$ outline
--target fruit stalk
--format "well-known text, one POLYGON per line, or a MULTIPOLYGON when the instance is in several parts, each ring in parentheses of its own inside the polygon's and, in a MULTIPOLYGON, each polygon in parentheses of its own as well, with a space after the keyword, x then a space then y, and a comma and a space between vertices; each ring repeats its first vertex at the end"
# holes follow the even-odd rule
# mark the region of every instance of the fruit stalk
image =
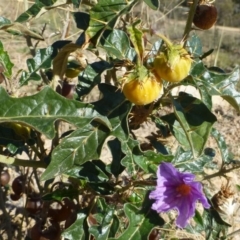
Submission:
POLYGON ((194 16, 199 0, 193 0, 193 1, 190 8, 188 15, 188 17, 185 28, 183 36, 183 40, 185 46, 186 42, 186 41, 191 30, 192 26, 192 24, 194 16))
POLYGON ((169 49, 171 48, 173 44, 168 38, 163 35, 159 33, 155 33, 155 35, 162 39, 165 43, 169 49))

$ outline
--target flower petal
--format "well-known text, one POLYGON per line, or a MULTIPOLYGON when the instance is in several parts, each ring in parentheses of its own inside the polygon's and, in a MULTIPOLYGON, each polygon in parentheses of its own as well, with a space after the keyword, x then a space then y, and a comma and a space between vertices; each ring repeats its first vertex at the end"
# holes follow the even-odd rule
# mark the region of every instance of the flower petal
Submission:
POLYGON ((186 198, 182 198, 182 200, 177 209, 178 209, 179 214, 176 221, 176 225, 179 227, 184 228, 188 224, 188 220, 194 216, 195 212, 195 202, 192 202, 187 196, 186 198))

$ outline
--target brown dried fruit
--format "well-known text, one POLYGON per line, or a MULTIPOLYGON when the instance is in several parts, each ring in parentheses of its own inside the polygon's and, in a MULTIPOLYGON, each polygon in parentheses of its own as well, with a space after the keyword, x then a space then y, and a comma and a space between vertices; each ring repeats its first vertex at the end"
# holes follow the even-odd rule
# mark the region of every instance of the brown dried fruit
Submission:
POLYGON ((194 25, 199 28, 205 30, 209 29, 215 24, 218 15, 216 7, 214 5, 204 4, 200 4, 202 5, 198 5, 196 9, 193 21, 194 25))

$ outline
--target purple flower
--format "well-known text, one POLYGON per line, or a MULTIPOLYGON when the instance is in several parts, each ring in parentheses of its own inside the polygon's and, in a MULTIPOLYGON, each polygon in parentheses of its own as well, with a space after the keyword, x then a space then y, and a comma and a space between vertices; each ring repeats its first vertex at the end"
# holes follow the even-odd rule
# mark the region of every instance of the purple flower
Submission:
POLYGON ((157 174, 157 184, 156 189, 152 191, 149 195, 150 199, 154 199, 155 201, 152 206, 152 209, 158 212, 166 212, 172 209, 176 209, 178 212, 178 216, 176 222, 176 226, 183 228, 187 225, 189 219, 193 217, 195 213, 196 203, 198 200, 202 203, 205 208, 209 208, 210 206, 207 199, 203 193, 201 183, 194 181, 195 176, 190 173, 182 173, 177 170, 172 164, 163 162, 159 167, 157 174))

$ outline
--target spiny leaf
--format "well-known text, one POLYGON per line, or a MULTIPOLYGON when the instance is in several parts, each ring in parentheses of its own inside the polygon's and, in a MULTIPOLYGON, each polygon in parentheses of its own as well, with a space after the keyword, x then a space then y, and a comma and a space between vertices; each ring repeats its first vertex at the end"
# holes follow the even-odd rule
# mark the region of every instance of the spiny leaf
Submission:
POLYGON ((206 68, 200 60, 194 67, 191 72, 191 75, 195 81, 197 87, 205 88, 205 89, 211 97, 212 96, 216 95, 220 96, 224 99, 238 111, 240 111, 240 93, 237 89, 237 85, 239 81, 240 73, 239 68, 234 69, 231 73, 220 73, 215 71, 211 71, 206 68))
POLYGON ((121 141, 121 147, 122 151, 125 155, 126 156, 122 159, 121 164, 126 167, 126 171, 131 175, 135 175, 136 174, 138 169, 136 165, 134 160, 133 149, 139 145, 139 142, 130 138, 129 137, 128 141, 121 141))
POLYGON ((9 20, 3 17, 0 17, 0 30, 3 30, 14 35, 18 35, 26 37, 27 36, 37 40, 44 40, 42 36, 37 33, 32 31, 25 26, 20 23, 16 22, 12 22, 9 20))
POLYGON ((132 105, 132 104, 126 101, 124 96, 121 91, 114 86, 113 86, 106 84, 100 84, 98 85, 99 89, 103 95, 102 99, 96 102, 92 103, 95 107, 95 108, 101 115, 106 116, 107 116, 111 123, 113 130, 110 134, 116 137, 120 140, 126 141, 127 140, 129 136, 128 123, 128 115, 131 109, 132 105))
POLYGON ((109 129, 105 129, 99 126, 95 126, 91 124, 76 130, 69 136, 62 140, 62 141, 53 151, 51 155, 51 161, 49 165, 41 177, 42 180, 46 180, 52 178, 57 175, 59 175, 69 170, 75 165, 80 165, 90 160, 97 159, 100 157, 101 152, 104 142, 109 135, 109 129))
POLYGON ((157 170, 159 165, 162 161, 169 162, 171 162, 173 158, 173 156, 169 155, 164 155, 160 153, 156 153, 153 151, 147 150, 149 151, 142 151, 139 146, 138 146, 134 148, 132 152, 134 159, 135 163, 137 163, 145 172, 146 173, 156 173, 157 170))
POLYGON ((197 174, 202 174, 203 170, 204 167, 210 163, 212 163, 212 157, 203 154, 197 158, 194 158, 194 157, 191 151, 186 151, 180 147, 179 147, 175 153, 174 160, 173 158, 172 162, 178 169, 182 171, 186 171, 191 172, 197 174))
POLYGON ((76 239, 80 240, 84 240, 88 239, 88 234, 85 230, 86 224, 86 219, 87 215, 84 213, 82 212, 77 214, 77 218, 76 220, 70 227, 63 231, 62 236, 67 239, 70 240, 76 240, 76 239))
POLYGON ((95 62, 86 66, 87 67, 83 70, 78 78, 78 82, 77 86, 76 91, 80 99, 81 99, 82 96, 89 94, 92 89, 98 84, 100 84, 101 80, 101 74, 105 71, 110 69, 113 67, 112 64, 108 63, 107 61, 101 60, 102 61, 95 62))
MULTIPOLYGON (((89 233, 90 233, 96 238, 94 239, 103 240, 108 240, 110 232, 113 227, 116 228, 115 224, 114 223, 115 221, 118 225, 119 224, 118 219, 115 217, 114 212, 115 211, 114 207, 113 207, 108 204, 106 204, 105 200, 102 198, 98 198, 94 206, 94 208, 99 209, 96 211, 98 212, 93 214, 88 217, 89 221, 89 233), (91 218, 95 219, 96 223, 92 224, 91 223, 90 218, 91 218)), ((115 229, 114 233, 117 230, 115 229)))
POLYGON ((230 159, 230 154, 226 143, 224 138, 220 133, 219 131, 214 128, 213 127, 211 134, 215 139, 217 143, 221 154, 222 160, 225 163, 231 162, 229 161, 233 159, 230 159))
POLYGON ((177 99, 173 99, 174 113, 164 116, 160 119, 169 123, 170 129, 176 138, 186 151, 191 150, 193 154, 194 158, 196 158, 200 156, 204 148, 206 142, 211 131, 212 126, 217 119, 205 105, 200 100, 189 95, 184 93, 182 93, 177 99), (201 115, 198 114, 201 113, 201 115))
POLYGON ((95 119, 102 123, 106 123, 109 128, 110 124, 106 117, 102 116, 97 112, 94 109, 92 105, 79 102, 74 100, 70 100, 63 97, 58 94, 49 87, 45 87, 42 91, 34 95, 20 98, 11 98, 6 92, 3 88, 0 88, 0 105, 2 106, 0 109, 0 122, 18 122, 26 124, 40 132, 44 134, 49 138, 53 138, 55 134, 54 122, 59 119, 66 121, 80 128, 86 125, 95 119))
POLYGON ((122 15, 128 13, 138 0, 128 0, 130 1, 122 0, 99 0, 97 4, 90 10, 90 21, 89 26, 86 32, 88 39, 90 39, 93 44, 97 45, 100 38, 104 31, 108 29, 112 30, 117 22, 118 18, 122 15))
POLYGON ((108 56, 122 60, 124 59, 128 59, 131 61, 133 61, 136 55, 136 53, 134 49, 130 46, 130 42, 128 37, 126 33, 121 30, 116 29, 112 30, 106 30, 102 36, 100 40, 100 42, 102 46, 106 51, 108 55, 108 56))
POLYGON ((141 21, 136 21, 135 23, 127 27, 127 30, 130 36, 130 39, 138 56, 140 62, 141 61, 142 63, 144 55, 145 51, 143 35, 143 32, 136 27, 140 22, 141 21))
POLYGON ((162 225, 163 223, 162 219, 160 219, 159 215, 150 208, 149 203, 148 205, 148 209, 141 209, 141 210, 135 207, 134 205, 128 203, 124 205, 124 211, 129 221, 128 227, 127 228, 119 237, 115 238, 109 238, 109 240, 137 240, 135 239, 142 240, 146 240, 152 229, 158 225, 162 225))
POLYGON ((0 65, 2 65, 4 69, 3 74, 4 72, 4 74, 7 78, 11 78, 12 72, 12 67, 14 66, 12 62, 10 60, 8 53, 5 51, 4 50, 1 40, 0 43, 0 65))
POLYGON ((38 0, 25 12, 20 15, 16 20, 16 22, 24 22, 32 19, 33 18, 37 18, 39 17, 48 11, 54 8, 56 8, 66 4, 71 3, 69 0, 47 0, 49 1, 42 0, 38 0))
POLYGON ((37 81, 41 80, 41 76, 37 72, 41 69, 46 69, 51 67, 51 56, 53 51, 52 47, 49 47, 45 49, 39 49, 36 51, 36 55, 32 58, 31 59, 27 59, 27 64, 29 72, 23 71, 21 74, 20 81, 19 79, 20 85, 21 86, 25 85, 29 82, 27 81, 33 80, 37 81))

